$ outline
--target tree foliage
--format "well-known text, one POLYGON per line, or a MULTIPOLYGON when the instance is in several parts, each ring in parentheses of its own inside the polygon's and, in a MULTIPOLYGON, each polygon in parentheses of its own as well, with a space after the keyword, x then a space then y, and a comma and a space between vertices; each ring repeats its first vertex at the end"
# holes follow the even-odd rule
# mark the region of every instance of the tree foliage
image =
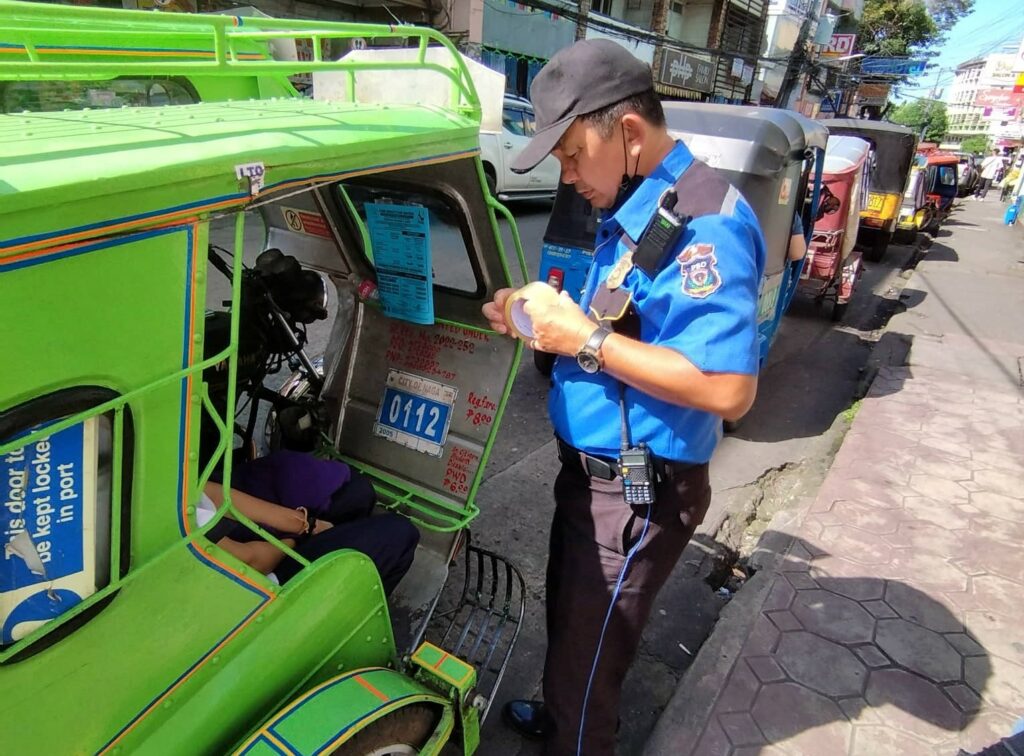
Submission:
POLYGON ((867 0, 859 26, 859 51, 871 55, 899 57, 923 53, 941 43, 945 32, 973 9, 974 0, 867 0))
POLYGON ((985 135, 973 135, 966 138, 962 141, 960 149, 964 152, 978 154, 987 154, 990 148, 990 139, 985 135))
POLYGON ((941 142, 946 133, 948 125, 945 103, 935 100, 916 100, 899 105, 889 114, 889 118, 892 122, 912 128, 920 134, 922 129, 924 130, 923 140, 928 141, 941 142))

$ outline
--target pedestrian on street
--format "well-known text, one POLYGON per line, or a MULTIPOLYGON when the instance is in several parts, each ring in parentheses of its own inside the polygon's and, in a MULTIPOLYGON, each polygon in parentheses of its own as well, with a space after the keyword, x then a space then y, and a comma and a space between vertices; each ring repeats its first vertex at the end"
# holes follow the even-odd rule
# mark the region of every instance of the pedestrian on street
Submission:
POLYGON ((1003 161, 999 149, 993 149, 992 154, 983 161, 981 167, 981 176, 975 196, 979 201, 984 201, 988 191, 1003 165, 1003 161))
MULTIPOLYGON (((538 74, 530 90, 538 126, 534 137, 513 163, 513 169, 526 173, 550 153, 561 162, 561 178, 597 208, 606 209, 580 306, 565 294, 547 301, 527 301, 524 310, 532 321, 532 348, 557 355, 548 405, 562 465, 553 486, 556 506, 551 529, 546 595, 548 645, 543 680, 544 702, 519 700, 505 705, 505 720, 521 734, 545 739, 547 755, 614 753, 621 688, 655 598, 710 505, 708 462, 722 432, 722 418, 736 420, 748 411, 756 393, 759 351, 756 324, 758 288, 765 262, 765 243, 754 213, 738 191, 669 135, 649 67, 611 40, 584 40, 557 53, 538 74)), ((482 309, 497 333, 510 332, 503 313, 512 290, 503 289, 482 309)))

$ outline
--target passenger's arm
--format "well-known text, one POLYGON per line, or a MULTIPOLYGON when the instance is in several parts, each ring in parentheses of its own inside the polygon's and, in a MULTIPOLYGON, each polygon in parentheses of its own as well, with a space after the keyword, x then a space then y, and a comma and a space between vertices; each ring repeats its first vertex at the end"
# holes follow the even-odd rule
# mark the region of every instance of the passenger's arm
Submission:
MULTIPOLYGON (((232 489, 231 497, 233 505, 244 515, 263 527, 271 528, 281 533, 302 535, 306 526, 306 520, 302 512, 277 505, 254 496, 247 494, 236 489, 232 489)), ((218 508, 224 503, 223 487, 219 483, 208 482, 204 490, 218 508)), ((318 519, 313 533, 318 533, 331 527, 330 523, 318 519)))
MULTIPOLYGON (((264 541, 241 542, 225 537, 216 542, 218 546, 263 574, 267 574, 273 571, 285 556, 283 552, 272 544, 264 541)), ((286 538, 281 541, 286 545, 293 548, 296 543, 294 539, 286 538)))

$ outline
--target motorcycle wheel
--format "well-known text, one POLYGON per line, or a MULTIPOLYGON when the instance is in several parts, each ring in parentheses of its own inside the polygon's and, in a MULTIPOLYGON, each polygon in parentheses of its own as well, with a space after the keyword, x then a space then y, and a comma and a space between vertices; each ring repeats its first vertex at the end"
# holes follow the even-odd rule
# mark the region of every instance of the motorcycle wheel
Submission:
POLYGON ((864 258, 872 262, 880 262, 884 257, 888 246, 893 236, 892 232, 887 232, 879 231, 872 234, 871 239, 871 244, 864 253, 864 258))
POLYGON ((842 321, 846 314, 849 306, 849 302, 843 303, 835 302, 832 309, 831 316, 831 320, 838 323, 842 321))

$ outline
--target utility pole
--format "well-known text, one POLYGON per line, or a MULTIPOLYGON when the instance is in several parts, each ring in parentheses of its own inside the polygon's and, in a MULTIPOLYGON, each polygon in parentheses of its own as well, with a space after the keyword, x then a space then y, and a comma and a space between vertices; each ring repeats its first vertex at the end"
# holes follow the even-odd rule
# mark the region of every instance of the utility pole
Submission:
POLYGON ((812 9, 808 8, 807 13, 802 23, 794 49, 787 63, 787 67, 775 103, 776 108, 785 108, 791 95, 804 64, 807 60, 807 54, 806 49, 811 25, 814 19, 812 9))
POLYGON ((939 96, 939 80, 942 76, 942 72, 946 69, 937 69, 935 73, 935 82, 928 94, 928 102, 925 103, 925 111, 922 116, 921 133, 918 137, 918 141, 925 141, 925 133, 928 129, 929 123, 932 116, 932 110, 935 105, 935 98, 939 96))
POLYGON ((589 14, 592 8, 592 0, 579 0, 578 7, 578 15, 575 36, 575 41, 586 39, 589 14))

